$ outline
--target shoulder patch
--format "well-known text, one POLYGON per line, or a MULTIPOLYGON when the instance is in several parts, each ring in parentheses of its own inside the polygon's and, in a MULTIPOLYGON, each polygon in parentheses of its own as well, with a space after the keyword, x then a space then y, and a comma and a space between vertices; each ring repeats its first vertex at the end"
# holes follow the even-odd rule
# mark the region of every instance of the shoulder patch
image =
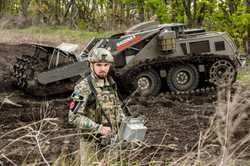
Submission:
POLYGON ((83 100, 83 96, 80 95, 80 90, 76 90, 71 94, 71 98, 76 101, 80 101, 83 100))

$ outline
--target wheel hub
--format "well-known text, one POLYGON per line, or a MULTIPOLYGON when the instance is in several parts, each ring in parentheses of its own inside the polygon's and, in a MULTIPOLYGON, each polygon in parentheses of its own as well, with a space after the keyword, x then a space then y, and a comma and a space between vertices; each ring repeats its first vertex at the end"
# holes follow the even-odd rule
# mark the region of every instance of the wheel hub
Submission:
POLYGON ((149 88, 150 86, 150 80, 146 77, 141 77, 140 79, 139 77, 137 84, 138 82, 138 86, 141 90, 145 90, 149 88))
POLYGON ((187 83, 189 79, 189 77, 187 73, 183 71, 182 71, 178 73, 176 77, 176 82, 179 84, 183 85, 187 83))

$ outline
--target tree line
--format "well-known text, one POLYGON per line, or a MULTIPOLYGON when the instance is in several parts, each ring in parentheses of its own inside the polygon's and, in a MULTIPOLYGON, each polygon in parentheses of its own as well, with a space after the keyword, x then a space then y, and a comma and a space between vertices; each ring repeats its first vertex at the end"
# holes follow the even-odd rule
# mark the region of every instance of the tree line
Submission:
POLYGON ((181 22, 186 24, 190 27, 203 27, 209 30, 226 31, 230 33, 239 44, 248 43, 245 41, 249 40, 250 28, 250 0, 0 0, 0 17, 13 16, 18 16, 24 18, 29 21, 34 25, 39 25, 43 24, 48 25, 65 25, 72 28, 99 31, 115 31, 123 29, 140 22, 156 19, 163 23, 174 22, 181 22))

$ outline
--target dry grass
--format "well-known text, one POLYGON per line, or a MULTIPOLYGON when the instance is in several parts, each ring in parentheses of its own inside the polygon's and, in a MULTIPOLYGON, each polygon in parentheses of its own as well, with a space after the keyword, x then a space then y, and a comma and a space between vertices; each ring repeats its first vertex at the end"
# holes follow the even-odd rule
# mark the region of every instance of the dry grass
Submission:
POLYGON ((171 164, 172 165, 180 165, 187 166, 185 165, 204 166, 212 166, 216 165, 221 166, 233 166, 244 165, 249 164, 245 157, 249 156, 250 131, 239 136, 237 134, 241 128, 242 122, 249 116, 247 112, 250 107, 249 92, 245 91, 244 94, 242 89, 238 89, 234 96, 232 96, 231 90, 226 88, 222 88, 218 93, 216 111, 214 115, 210 120, 210 125, 208 129, 204 132, 200 132, 200 138, 196 145, 193 147, 192 151, 188 153, 171 164))
MULTIPOLYGON (((48 139, 50 134, 58 130, 58 126, 57 123, 58 119, 52 117, 53 112, 51 112, 48 108, 48 104, 46 101, 46 103, 42 105, 40 109, 40 113, 41 117, 38 119, 42 119, 41 120, 31 123, 8 132, 3 135, 0 136, 0 140, 7 137, 15 138, 13 139, 9 139, 9 141, 7 142, 1 147, 0 152, 1 156, 7 160, 14 165, 18 165, 16 163, 9 158, 7 157, 17 154, 24 153, 28 154, 26 156, 32 155, 36 149, 40 155, 43 161, 46 165, 49 165, 49 161, 45 158, 44 153, 48 150, 49 146, 49 144, 48 139), (17 137, 13 137, 13 135, 18 135, 17 137)), ((24 158, 23 163, 27 162, 24 158)))
MULTIPOLYGON (((125 149, 122 148, 122 143, 118 143, 114 145, 105 147, 105 149, 98 149, 91 153, 93 164, 120 165, 158 165, 205 166, 212 166, 216 165, 221 166, 232 166, 245 165, 247 164, 246 157, 249 157, 249 153, 250 133, 241 133, 241 136, 237 135, 240 131, 242 123, 249 116, 247 111, 250 107, 249 95, 248 92, 242 93, 243 89, 238 89, 233 97, 230 89, 222 88, 217 95, 218 99, 216 103, 216 111, 212 117, 211 117, 209 126, 206 131, 200 131, 200 135, 199 140, 193 148, 187 153, 181 157, 167 162, 167 156, 163 156, 165 160, 160 160, 157 156, 159 152, 159 149, 168 149, 175 150, 175 145, 171 144, 167 145, 163 143, 165 138, 169 136, 168 129, 162 138, 162 141, 155 145, 149 145, 145 142, 141 142, 135 146, 135 144, 129 146, 125 149), (105 157, 100 161, 96 160, 99 150, 105 151, 105 157), (145 155, 143 151, 147 148, 154 148, 157 150, 149 154, 145 155), (137 161, 139 157, 141 161, 137 161)), ((12 155, 19 153, 23 153, 26 157, 21 159, 22 161, 22 165, 44 165, 65 166, 70 165, 74 166, 79 165, 79 150, 73 150, 69 148, 73 137, 79 136, 81 134, 75 133, 60 135, 60 128, 58 124, 58 120, 49 107, 49 103, 45 102, 40 109, 40 120, 23 126, 8 132, 1 136, 0 135, 0 140, 7 137, 14 138, 14 134, 19 136, 14 139, 10 139, 4 146, 0 147, 0 160, 4 159, 13 165, 20 165, 13 160, 12 155), (50 156, 51 149, 56 146, 60 146, 61 150, 56 156, 50 156), (28 146, 26 149, 20 148, 20 144, 28 146), (53 145, 53 141, 61 141, 61 143, 53 145), (33 158, 29 159, 31 155, 33 158)))
MULTIPOLYGON (((0 147, 0 160, 6 161, 10 164, 15 165, 24 165, 52 165, 59 166, 68 165, 77 166, 79 165, 80 157, 79 150, 75 150, 69 149, 73 137, 77 136, 77 140, 74 138, 73 140, 77 142, 79 141, 79 136, 82 134, 76 133, 67 134, 61 135, 59 131, 62 131, 57 123, 59 122, 52 110, 49 106, 49 102, 45 102, 40 108, 39 118, 40 120, 24 125, 23 126, 10 131, 0 136, 0 140, 6 140, 6 138, 12 138, 7 140, 4 145, 0 147), (52 149, 56 147, 60 146, 60 152, 55 156, 50 156, 52 149), (22 158, 20 159, 15 158, 15 156, 20 156, 21 153, 22 158), (61 141, 61 143, 55 142, 53 141, 61 141)), ((156 151, 144 157, 142 160, 143 163, 148 160, 156 164, 162 163, 162 161, 156 161, 155 157, 158 152, 158 148, 173 148, 164 144, 160 143, 159 145, 148 145, 144 142, 139 142, 127 145, 126 149, 122 148, 125 144, 121 142, 116 143, 116 144, 104 147, 103 149, 98 148, 94 151, 88 156, 92 156, 93 165, 100 164, 104 164, 108 165, 112 164, 119 165, 139 165, 139 162, 137 158, 142 153, 145 148, 156 147, 156 151), (103 160, 96 160, 97 156, 98 156, 100 151, 104 154, 103 160)), ((162 139, 162 143, 168 134, 166 130, 166 133, 162 139)), ((34 119, 38 119, 35 116, 34 119)))

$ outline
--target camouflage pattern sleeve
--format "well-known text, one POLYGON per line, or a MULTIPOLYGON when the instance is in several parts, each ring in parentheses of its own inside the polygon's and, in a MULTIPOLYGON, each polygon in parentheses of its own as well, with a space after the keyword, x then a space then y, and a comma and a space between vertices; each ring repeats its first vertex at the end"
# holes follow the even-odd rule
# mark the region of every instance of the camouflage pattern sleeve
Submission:
POLYGON ((89 89, 88 83, 85 79, 75 86, 74 91, 71 96, 70 109, 68 115, 68 119, 69 123, 81 129, 85 129, 92 130, 98 133, 100 132, 101 126, 101 125, 96 123, 96 122, 91 119, 87 117, 85 113, 87 108, 87 103, 91 94, 90 87, 89 89))

